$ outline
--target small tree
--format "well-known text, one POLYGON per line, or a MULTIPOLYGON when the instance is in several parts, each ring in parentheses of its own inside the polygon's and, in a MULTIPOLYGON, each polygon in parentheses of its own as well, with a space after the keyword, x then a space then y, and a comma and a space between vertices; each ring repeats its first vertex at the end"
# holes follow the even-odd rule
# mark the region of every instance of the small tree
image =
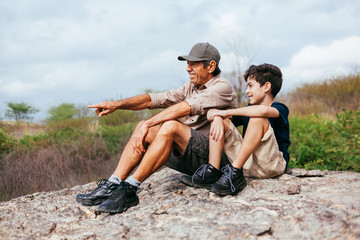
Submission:
POLYGON ((67 103, 63 103, 58 106, 50 108, 48 112, 50 116, 46 119, 48 120, 51 121, 62 121, 67 119, 71 119, 75 117, 75 116, 79 111, 75 106, 74 104, 67 103))
POLYGON ((25 103, 7 103, 9 109, 6 111, 5 116, 11 119, 15 119, 17 123, 20 123, 21 120, 29 120, 34 119, 28 115, 38 112, 39 110, 25 103))
POLYGON ((237 98, 239 107, 244 105, 244 98, 245 84, 243 75, 245 70, 251 63, 257 54, 259 47, 259 41, 248 41, 243 38, 238 34, 234 33, 233 35, 229 36, 227 42, 231 50, 233 57, 234 65, 233 70, 229 73, 225 73, 224 76, 229 79, 237 95, 238 99, 237 98))

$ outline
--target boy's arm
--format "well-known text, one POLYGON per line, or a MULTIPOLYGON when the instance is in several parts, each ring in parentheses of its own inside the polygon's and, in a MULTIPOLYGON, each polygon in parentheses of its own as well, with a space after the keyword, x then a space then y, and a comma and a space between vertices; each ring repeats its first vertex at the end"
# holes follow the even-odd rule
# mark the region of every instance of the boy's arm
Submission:
POLYGON ((252 106, 248 106, 235 109, 221 110, 213 109, 208 112, 207 117, 209 121, 213 121, 214 117, 217 116, 224 118, 232 116, 245 116, 250 117, 271 118, 277 118, 280 116, 279 111, 275 108, 270 106, 260 105, 250 105, 252 106))

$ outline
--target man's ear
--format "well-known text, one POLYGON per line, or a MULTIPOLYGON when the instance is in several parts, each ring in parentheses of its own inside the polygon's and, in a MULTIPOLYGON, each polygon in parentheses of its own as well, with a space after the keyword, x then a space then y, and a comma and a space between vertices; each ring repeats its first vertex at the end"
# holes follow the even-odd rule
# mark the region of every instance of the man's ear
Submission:
POLYGON ((215 70, 216 66, 216 62, 212 60, 212 62, 211 60, 208 66, 209 68, 209 73, 213 73, 215 70))

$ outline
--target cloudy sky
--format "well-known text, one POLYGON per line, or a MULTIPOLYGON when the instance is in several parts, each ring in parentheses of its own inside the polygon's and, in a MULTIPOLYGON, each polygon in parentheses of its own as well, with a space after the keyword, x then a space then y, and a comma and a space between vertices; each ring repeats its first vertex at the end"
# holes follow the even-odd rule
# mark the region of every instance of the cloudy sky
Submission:
POLYGON ((44 119, 49 108, 63 103, 92 104, 107 100, 123 98, 144 93, 144 89, 163 90, 175 88, 188 81, 185 62, 179 62, 176 56, 186 54, 196 42, 209 42, 218 48, 222 56, 220 67, 224 73, 234 70, 234 52, 239 56, 243 69, 248 64, 271 63, 281 67, 284 77, 283 92, 290 91, 305 82, 312 82, 335 76, 360 71, 360 0, 317 0, 287 1, 275 0, 259 1, 226 0, 222 1, 208 0, 135 0, 131 1, 119 0, 84 0, 80 1, 64 0, 18 0, 14 1, 0 0, 0 117, 4 118, 7 102, 25 102, 39 109, 34 119, 44 119))

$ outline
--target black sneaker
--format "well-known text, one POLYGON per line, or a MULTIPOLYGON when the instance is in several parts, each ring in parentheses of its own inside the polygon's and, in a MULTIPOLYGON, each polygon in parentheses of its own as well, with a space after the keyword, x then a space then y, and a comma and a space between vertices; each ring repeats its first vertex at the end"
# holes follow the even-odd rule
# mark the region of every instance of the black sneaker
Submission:
POLYGON ((137 188, 124 181, 123 181, 107 200, 100 205, 97 210, 98 212, 115 213, 121 213, 129 208, 133 206, 135 206, 139 203, 139 199, 136 193, 137 189, 137 188))
POLYGON ((95 190, 90 193, 86 194, 78 194, 76 197, 76 201, 84 205, 89 206, 98 205, 104 202, 112 193, 119 185, 109 181, 106 179, 101 179, 97 182, 98 186, 95 190))
POLYGON ((185 175, 180 178, 180 182, 184 183, 184 184, 192 187, 209 189, 212 184, 214 183, 221 177, 222 173, 210 164, 203 164, 197 169, 193 175, 194 176, 185 175))
POLYGON ((213 192, 219 195, 225 196, 226 195, 233 195, 245 188, 247 185, 245 178, 244 178, 242 169, 239 169, 235 168, 229 164, 222 168, 222 170, 223 174, 217 182, 213 184, 210 188, 210 192, 213 192))

